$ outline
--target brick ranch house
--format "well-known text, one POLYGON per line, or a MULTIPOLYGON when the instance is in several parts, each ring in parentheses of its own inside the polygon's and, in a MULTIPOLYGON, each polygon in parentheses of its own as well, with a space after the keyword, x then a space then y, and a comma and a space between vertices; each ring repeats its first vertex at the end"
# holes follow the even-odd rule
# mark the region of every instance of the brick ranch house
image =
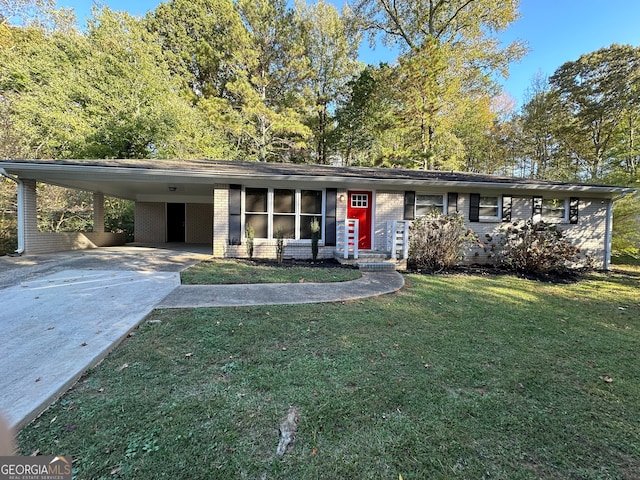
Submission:
MULTIPOLYGON (((1 160, 0 173, 18 182, 19 230, 19 253, 31 254, 125 244, 123 235, 104 232, 104 195, 135 201, 135 241, 142 243, 177 243, 209 244, 214 257, 243 257, 247 256, 245 231, 250 224, 256 234, 254 256, 275 258, 277 230, 286 234, 284 257, 311 258, 311 221, 316 218, 321 226, 319 257, 361 258, 380 257, 406 258, 408 226, 411 220, 432 210, 448 213, 459 212, 469 227, 480 236, 495 234, 503 223, 533 218, 558 223, 572 242, 595 259, 597 266, 609 268, 611 253, 612 210, 614 199, 634 191, 630 188, 509 178, 477 174, 431 171, 223 161, 133 160, 1 160), (36 181, 94 192, 94 231, 86 233, 44 233, 37 230, 36 181)), ((479 248, 466 259, 470 263, 483 263, 487 254, 479 248)))

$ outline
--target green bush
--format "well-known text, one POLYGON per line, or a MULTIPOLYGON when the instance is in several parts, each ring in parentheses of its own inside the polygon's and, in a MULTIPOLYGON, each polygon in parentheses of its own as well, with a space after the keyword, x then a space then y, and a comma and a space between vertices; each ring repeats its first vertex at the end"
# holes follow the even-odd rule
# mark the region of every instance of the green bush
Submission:
POLYGON ((437 212, 433 212, 414 221, 410 231, 408 266, 413 269, 439 271, 456 266, 464 258, 465 254, 477 241, 477 237, 471 230, 466 228, 463 217, 458 214, 446 216, 437 212))
POLYGON ((542 274, 559 274, 581 265, 580 249, 569 242, 565 237, 563 231, 555 225, 542 222, 535 222, 529 220, 525 222, 519 222, 508 225, 498 241, 498 260, 501 265, 511 270, 525 273, 542 274))

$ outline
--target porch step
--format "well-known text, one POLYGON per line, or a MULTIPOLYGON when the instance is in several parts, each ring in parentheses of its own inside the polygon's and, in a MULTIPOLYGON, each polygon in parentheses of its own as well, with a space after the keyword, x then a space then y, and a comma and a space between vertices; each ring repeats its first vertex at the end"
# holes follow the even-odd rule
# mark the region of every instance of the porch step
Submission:
POLYGON ((366 271, 370 272, 375 271, 393 271, 396 269, 396 265, 394 263, 383 261, 379 262, 359 262, 355 265, 362 271, 366 271))
POLYGON ((380 253, 360 252, 358 258, 353 258, 353 254, 349 255, 349 258, 344 258, 341 252, 333 254, 335 259, 342 264, 349 265, 356 265, 362 263, 370 263, 383 262, 389 259, 388 255, 384 253, 380 253))

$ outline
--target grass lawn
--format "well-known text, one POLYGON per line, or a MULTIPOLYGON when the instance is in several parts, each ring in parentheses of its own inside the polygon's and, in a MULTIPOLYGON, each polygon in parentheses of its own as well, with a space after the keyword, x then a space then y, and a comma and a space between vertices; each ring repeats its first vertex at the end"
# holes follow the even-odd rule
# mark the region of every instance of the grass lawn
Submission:
POLYGON ((74 457, 75 478, 134 479, 400 479, 640 479, 640 268, 617 274, 591 276, 574 284, 549 284, 507 276, 406 275, 407 286, 398 294, 340 304, 154 311, 140 329, 43 415, 19 434, 21 453, 69 454, 74 457), (298 410, 297 436, 282 458, 275 455, 279 439, 278 428, 292 405, 298 410))
POLYGON ((181 273, 181 280, 183 284, 195 285, 204 284, 234 284, 267 283, 296 283, 301 281, 322 283, 347 281, 359 278, 361 275, 359 270, 352 268, 324 268, 325 264, 321 261, 316 262, 316 266, 295 265, 287 263, 277 266, 248 261, 230 260, 212 260, 201 262, 181 273))

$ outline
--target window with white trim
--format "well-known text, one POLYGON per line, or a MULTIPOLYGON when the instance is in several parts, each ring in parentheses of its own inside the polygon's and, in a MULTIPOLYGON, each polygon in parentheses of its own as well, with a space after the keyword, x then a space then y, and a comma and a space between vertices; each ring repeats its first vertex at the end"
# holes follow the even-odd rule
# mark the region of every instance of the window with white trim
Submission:
POLYGON ((324 198, 324 191, 320 190, 257 188, 246 187, 245 192, 245 200, 244 217, 245 227, 253 227, 255 239, 274 239, 279 229, 284 234, 284 238, 306 240, 311 238, 311 222, 316 218, 323 232, 324 216, 323 212, 324 198))
POLYGON ((489 220, 491 221, 500 219, 500 197, 496 196, 487 196, 481 195, 479 202, 479 220, 489 220))
POLYGON ((322 208, 323 204, 323 191, 319 190, 300 190, 300 218, 299 239, 311 239, 312 236, 311 224, 315 218, 319 222, 321 231, 323 231, 323 212, 322 208))
POLYGON ((543 198, 541 215, 543 220, 549 222, 562 222, 567 220, 567 216, 568 210, 567 205, 568 199, 548 198, 543 198))
POLYGON ((415 216, 417 217, 424 216, 432 212, 443 213, 445 206, 444 199, 444 195, 417 194, 415 204, 415 216))
POLYGON ((253 228, 255 238, 269 238, 268 188, 246 188, 245 193, 245 226, 253 228))

